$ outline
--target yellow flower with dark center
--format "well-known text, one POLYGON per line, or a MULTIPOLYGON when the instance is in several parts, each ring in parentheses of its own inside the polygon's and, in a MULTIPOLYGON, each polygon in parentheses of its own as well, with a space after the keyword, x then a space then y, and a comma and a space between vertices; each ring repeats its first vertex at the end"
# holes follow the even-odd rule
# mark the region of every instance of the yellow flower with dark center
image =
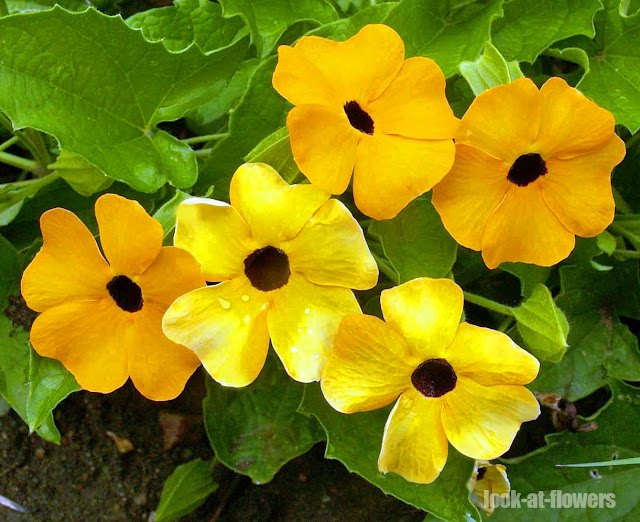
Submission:
POLYGON ((25 271, 22 280, 22 293, 29 308, 43 313, 37 317, 31 329, 30 339, 34 348, 40 355, 59 360, 73 374, 80 386, 89 391, 108 393, 120 387, 131 377, 136 388, 146 397, 153 400, 169 400, 179 395, 191 375, 199 365, 199 361, 190 350, 167 339, 162 332, 162 317, 169 304, 179 296, 204 285, 201 269, 191 254, 176 247, 162 247, 164 233, 160 223, 148 215, 138 203, 113 194, 105 194, 96 201, 95 209, 103 251, 108 263, 102 255, 91 232, 73 213, 58 207, 42 214, 40 222, 43 238, 43 247, 25 271))
POLYGON ((506 466, 498 464, 491 464, 489 461, 479 460, 472 475, 467 484, 470 492, 470 499, 474 505, 481 509, 491 516, 495 510, 496 505, 499 500, 495 496, 508 496, 510 492, 510 483, 507 476, 506 466))
POLYGON ((319 188, 307 184, 290 186, 272 168, 262 164, 245 164, 236 171, 230 185, 230 205, 218 201, 193 198, 182 203, 178 211, 175 244, 189 251, 201 262, 206 280, 220 284, 196 290, 176 300, 164 315, 163 328, 169 338, 192 349, 215 380, 226 386, 240 387, 249 384, 257 377, 265 362, 270 339, 287 372, 296 380, 304 382, 319 380, 340 321, 347 314, 358 313, 360 309, 351 289, 369 289, 377 283, 378 268, 368 249, 361 229, 344 205, 319 188))
POLYGON ((575 246, 575 236, 591 237, 600 233, 612 222, 615 210, 610 178, 612 170, 625 156, 625 145, 614 131, 614 117, 558 78, 551 78, 539 90, 530 79, 523 78, 481 93, 473 102, 462 120, 456 136, 456 159, 450 173, 433 189, 433 202, 447 230, 462 246, 481 251, 487 267, 494 268, 503 262, 523 262, 546 266, 556 264, 568 256, 575 246))
POLYGON ((273 87, 295 106, 287 116, 292 152, 299 168, 312 183, 333 194, 341 194, 346 190, 353 172, 353 192, 356 205, 365 214, 376 219, 391 219, 416 197, 432 188, 449 170, 453 163, 455 148, 452 140, 459 122, 453 114, 445 96, 445 77, 434 61, 424 57, 404 58, 404 45, 399 35, 390 27, 383 25, 367 25, 351 38, 343 42, 335 42, 321 37, 302 37, 294 47, 282 46, 278 48, 278 63, 273 76, 273 87))
POLYGON ((322 380, 322 390, 327 401, 339 412, 350 413, 374 410, 388 405, 399 397, 386 423, 378 467, 381 472, 395 472, 411 482, 430 483, 436 479, 446 463, 448 452, 448 441, 463 454, 475 459, 493 459, 504 453, 510 446, 522 422, 536 418, 540 412, 538 402, 524 386, 537 376, 539 362, 502 333, 460 322, 463 305, 463 291, 451 280, 420 278, 382 292, 381 304, 386 323, 375 317, 360 314, 348 316, 341 323, 322 380))

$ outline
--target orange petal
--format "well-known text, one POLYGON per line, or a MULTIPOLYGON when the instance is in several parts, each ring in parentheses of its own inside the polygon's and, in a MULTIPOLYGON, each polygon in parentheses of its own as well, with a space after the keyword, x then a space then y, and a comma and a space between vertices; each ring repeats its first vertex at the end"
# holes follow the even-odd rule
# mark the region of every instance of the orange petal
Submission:
POLYGON ((482 241, 482 255, 488 268, 496 268, 501 262, 522 262, 545 266, 551 266, 566 258, 575 247, 575 236, 566 229, 545 203, 542 195, 541 184, 535 182, 525 187, 514 186, 507 193, 503 201, 488 221, 482 241))
POLYGON ((450 139, 454 137, 460 121, 455 117, 445 96, 445 78, 441 70, 433 60, 423 57, 415 57, 406 60, 398 75, 380 97, 366 106, 366 112, 373 118, 375 131, 387 134, 394 134, 412 138, 425 139, 450 139))
POLYGON ((35 351, 43 356, 59 360, 74 376, 81 387, 92 392, 109 393, 122 386, 128 378, 127 353, 135 315, 120 309, 110 297, 97 301, 75 301, 64 303, 49 309, 36 318, 31 330, 30 339, 35 351))
POLYGON ((380 220, 393 218, 410 202, 418 196, 429 190, 445 176, 453 164, 455 153, 455 146, 452 140, 418 140, 397 136, 375 133, 371 136, 365 135, 358 146, 354 176, 353 192, 356 205, 367 216, 380 220))
POLYGON ((478 149, 457 143, 454 164, 450 172, 433 189, 432 202, 439 214, 447 231, 463 246, 476 250, 481 250, 482 239, 487 222, 504 197, 511 185, 507 179, 510 166, 478 149))
POLYGON ((73 300, 98 300, 109 295, 106 286, 113 277, 108 265, 102 256, 92 235, 85 225, 72 213, 59 207, 44 213, 40 219, 43 241, 43 246, 23 274, 21 286, 22 293, 29 308, 39 311, 73 300))
POLYGON ((422 360, 413 356, 407 343, 399 333, 376 317, 359 314, 354 314, 345 317, 341 322, 333 344, 333 348, 322 377, 322 390, 327 401, 334 409, 344 413, 352 413, 377 409, 388 405, 411 386, 411 374, 422 360))
POLYGON ((584 237, 592 237, 602 232, 614 219, 615 205, 611 185, 611 171, 625 156, 625 143, 615 135, 604 147, 589 154, 574 157, 568 160, 552 159, 546 162, 548 173, 540 179, 544 199, 554 213, 566 228, 574 234, 584 237))
POLYGON ((448 454, 448 445, 441 421, 442 400, 438 398, 427 398, 411 388, 402 394, 387 420, 378 465, 379 470, 384 473, 393 472, 412 482, 429 484, 434 481, 445 466, 448 454))
POLYGON ((105 194, 96 201, 95 210, 99 228, 101 245, 114 275, 122 274, 132 277, 143 273, 160 252, 164 233, 162 227, 159 222, 151 217, 137 201, 129 200, 115 194, 105 194))
POLYGON ((510 165, 521 155, 530 152, 538 152, 531 149, 537 137, 540 124, 542 107, 542 97, 538 89, 530 79, 522 78, 510 83, 489 89, 477 96, 462 119, 456 135, 456 142, 473 146, 510 165))
POLYGON ((297 165, 311 183, 333 194, 342 194, 346 189, 350 181, 356 159, 357 146, 363 134, 351 126, 344 111, 318 105, 303 105, 292 109, 289 113, 287 119, 292 152, 297 165))

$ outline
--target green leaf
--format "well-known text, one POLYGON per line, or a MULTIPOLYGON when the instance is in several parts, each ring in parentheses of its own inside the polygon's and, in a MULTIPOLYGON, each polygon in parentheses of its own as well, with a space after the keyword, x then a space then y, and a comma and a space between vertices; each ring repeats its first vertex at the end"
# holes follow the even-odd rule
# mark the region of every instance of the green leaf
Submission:
POLYGON ((540 53, 555 42, 579 34, 593 37, 595 33, 593 21, 594 14, 603 8, 600 0, 537 0, 533 3, 529 0, 512 0, 504 4, 504 17, 495 21, 492 32, 492 39, 497 47, 508 60, 516 59, 533 63, 540 53))
POLYGON ((18 284, 21 277, 21 269, 17 252, 12 244, 0 234, 0 309, 3 309, 7 298, 18 284))
POLYGON ((257 484, 269 482, 280 468, 290 460, 306 452, 316 443, 324 439, 322 430, 316 421, 300 414, 296 411, 302 399, 304 386, 290 378, 275 358, 270 356, 256 381, 244 389, 235 389, 221 386, 211 379, 207 380, 207 396, 203 403, 204 423, 212 446, 221 462, 237 472, 247 475, 257 484))
POLYGON ((624 125, 634 134, 640 127, 640 69, 637 65, 640 55, 640 48, 637 43, 640 36, 640 11, 631 16, 623 16, 620 11, 623 4, 618 0, 602 0, 606 10, 597 13, 595 18, 596 32, 595 41, 597 45, 596 52, 589 54, 589 70, 578 84, 577 88, 598 104, 612 112, 618 123, 624 125))
POLYGON ((283 127, 265 138, 245 157, 245 161, 250 162, 258 162, 267 164, 274 168, 288 183, 292 183, 297 176, 301 173, 295 161, 291 149, 289 138, 289 134, 287 128, 283 127))
POLYGON ((128 18, 126 22, 130 27, 141 29, 146 39, 152 41, 162 41, 165 47, 170 51, 177 52, 183 50, 193 43, 199 46, 203 52, 207 53, 231 44, 240 36, 246 33, 245 26, 240 17, 223 18, 221 6, 208 0, 176 0, 172 6, 152 9, 138 13, 128 18))
POLYGON ((161 223, 164 231, 164 238, 167 239, 175 228, 176 220, 176 214, 179 206, 182 202, 191 197, 190 195, 177 189, 174 196, 157 210, 153 215, 154 218, 161 223))
POLYGON ((343 41, 354 35, 366 25, 381 23, 392 9, 399 3, 397 2, 385 2, 376 5, 370 6, 355 13, 351 16, 328 24, 323 25, 306 33, 309 36, 318 36, 337 41, 343 41))
POLYGON ((540 283, 544 284, 549 279, 552 269, 548 267, 542 267, 535 265, 523 263, 516 263, 504 262, 506 263, 501 263, 499 268, 517 277, 520 281, 522 295, 528 297, 531 295, 535 287, 540 283))
POLYGON ((589 71, 589 59, 587 54, 583 49, 576 47, 566 47, 568 48, 560 49, 550 48, 545 51, 545 55, 546 55, 577 64, 584 69, 585 73, 589 71))
POLYGON ((297 0, 293 3, 289 0, 221 0, 225 17, 239 15, 244 19, 249 27, 253 43, 257 46, 258 56, 263 57, 269 55, 280 38, 289 27, 299 22, 308 22, 320 25, 337 20, 339 16, 332 3, 327 0, 297 0))
POLYGON ((609 255, 613 255, 617 247, 617 242, 615 237, 611 233, 604 231, 596 237, 598 247, 604 252, 609 255))
POLYGON ((20 181, 4 184, 0 184, 0 226, 6 226, 17 216, 26 200, 34 196, 43 188, 56 180, 58 175, 50 175, 40 178, 36 178, 24 181, 20 181))
POLYGON ((5 0, 9 11, 12 14, 25 12, 47 10, 52 9, 55 5, 59 5, 64 8, 70 11, 83 11, 87 9, 89 5, 86 0, 5 0))
POLYGON ((513 314, 517 322, 517 328, 526 345, 534 356, 543 361, 557 362, 561 360, 567 349, 567 337, 569 330, 569 325, 562 311, 557 307, 549 290, 544 284, 538 284, 533 290, 531 296, 527 298, 517 307, 513 309, 513 314))
POLYGON ((640 476, 640 467, 598 466, 587 468, 560 468, 555 465, 588 460, 596 462, 615 459, 636 458, 640 455, 640 440, 637 435, 637 427, 640 422, 640 393, 638 389, 619 383, 612 383, 612 399, 605 409, 595 418, 598 428, 592 431, 581 433, 563 432, 547 436, 548 445, 526 457, 505 462, 512 489, 521 494, 523 501, 529 494, 537 496, 542 491, 548 500, 544 507, 535 509, 522 502, 520 509, 507 509, 497 508, 491 518, 492 522, 512 521, 516 515, 518 521, 560 520, 580 522, 586 520, 637 520, 640 510, 637 486, 640 476), (574 506, 570 509, 552 509, 550 502, 552 490, 560 490, 564 493, 615 495, 615 504, 599 509, 581 508, 574 506))
POLYGON ((391 408, 386 408, 370 412, 347 415, 337 412, 326 402, 317 383, 305 385, 304 398, 299 410, 303 413, 315 416, 323 426, 327 434, 327 445, 325 454, 327 458, 340 460, 349 471, 356 473, 378 487, 384 492, 418 508, 425 510, 441 519, 454 522, 463 521, 480 520, 477 510, 469 501, 469 492, 466 486, 474 467, 474 461, 463 456, 450 446, 447 464, 438 479, 430 485, 423 485, 412 483, 393 473, 383 474, 378 471, 377 465, 385 424, 391 408))
POLYGON ((153 518, 154 522, 170 522, 185 516, 202 505, 209 495, 216 491, 218 484, 214 482, 211 472, 211 463, 198 458, 177 467, 169 477, 163 486, 158 507, 153 518))
POLYGON ((147 42, 139 31, 130 28, 118 17, 108 17, 92 9, 79 13, 70 13, 58 7, 52 10, 0 18, 0 108, 10 117, 17 128, 32 127, 54 135, 63 149, 80 154, 109 177, 124 181, 139 190, 153 192, 168 180, 177 187, 191 186, 197 178, 197 161, 191 148, 166 132, 155 128, 158 122, 178 119, 188 110, 200 104, 225 87, 246 51, 246 39, 206 56, 194 46, 179 54, 170 53, 159 43, 147 42))
POLYGON ((384 221, 374 221, 369 228, 369 233, 381 242, 385 255, 395 269, 398 275, 395 283, 402 283, 418 277, 445 277, 451 270, 456 260, 457 244, 446 231, 437 212, 431 203, 429 196, 422 196, 412 202, 393 219, 384 221))
POLYGON ((98 169, 89 163, 85 158, 78 154, 63 150, 54 163, 48 166, 49 169, 54 171, 69 183, 72 188, 81 195, 88 196, 107 189, 114 181, 109 178, 98 169))
POLYGON ((640 457, 639 457, 625 459, 604 461, 600 462, 583 463, 575 464, 557 464, 558 467, 585 467, 608 466, 616 466, 635 465, 640 464, 640 457))
POLYGON ((436 61, 447 77, 457 74, 459 64, 464 61, 474 61, 478 56, 485 42, 489 41, 492 21, 501 15, 503 0, 483 0, 479 2, 445 2, 438 0, 403 0, 385 18, 384 23, 394 28, 404 40, 407 56, 426 56, 436 61))
POLYGON ((523 77, 517 61, 507 62, 496 48, 489 42, 485 42, 483 55, 473 62, 461 62, 459 66, 461 74, 467 80, 475 95, 477 95, 486 90, 499 85, 506 84, 523 77))

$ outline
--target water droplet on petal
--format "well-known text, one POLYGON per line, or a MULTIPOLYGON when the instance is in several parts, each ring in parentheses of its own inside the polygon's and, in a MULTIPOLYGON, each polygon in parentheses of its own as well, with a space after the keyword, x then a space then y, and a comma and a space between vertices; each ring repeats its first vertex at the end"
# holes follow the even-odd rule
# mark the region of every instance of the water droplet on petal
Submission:
POLYGON ((299 351, 297 347, 293 346, 292 348, 291 346, 291 352, 294 353, 298 353, 299 351))
POLYGON ((310 314, 311 310, 310 308, 306 308, 304 311, 305 314, 308 315, 310 314))
POLYGON ((251 319, 252 318, 248 315, 244 317, 244 321, 245 323, 249 323, 251 319))
POLYGON ((318 353, 314 353, 312 357, 314 358, 312 359, 319 359, 320 355, 318 353))
POLYGON ((230 301, 227 300, 222 298, 218 298, 218 302, 219 302, 223 309, 228 310, 231 308, 231 304, 230 301))
POLYGON ((241 299, 243 300, 241 301, 248 302, 250 298, 249 295, 245 294, 246 295, 242 295, 241 299))

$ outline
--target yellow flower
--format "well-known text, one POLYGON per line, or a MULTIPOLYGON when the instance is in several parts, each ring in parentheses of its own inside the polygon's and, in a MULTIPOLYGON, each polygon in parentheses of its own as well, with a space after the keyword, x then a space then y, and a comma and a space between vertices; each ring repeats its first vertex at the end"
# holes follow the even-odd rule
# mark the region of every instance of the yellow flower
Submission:
POLYGON ((336 42, 320 37, 302 37, 294 47, 282 46, 278 48, 278 63, 273 76, 273 86, 282 96, 295 105, 287 117, 292 152, 299 168, 312 183, 333 194, 340 194, 346 190, 353 172, 353 193, 356 204, 363 213, 376 219, 391 219, 417 196, 431 189, 452 167, 455 150, 452 139, 459 122, 452 112, 445 97, 445 81, 443 73, 433 61, 422 56, 404 60, 404 45, 399 35, 390 27, 383 25, 367 25, 351 38, 343 42, 336 42))
POLYGON ((492 459, 504 453, 510 446, 522 422, 536 418, 540 411, 537 400, 523 385, 532 381, 537 375, 539 364, 535 358, 519 347, 505 334, 460 322, 463 305, 463 291, 451 280, 420 278, 382 292, 381 304, 386 323, 375 317, 360 314, 348 316, 342 321, 334 342, 334 347, 322 379, 322 390, 328 402, 340 412, 350 413, 374 410, 388 405, 399 397, 386 423, 378 467, 381 472, 395 472, 411 482, 429 483, 435 480, 446 463, 448 451, 447 439, 461 453, 475 459, 492 459))
POLYGON ((85 390, 108 393, 122 386, 130 376, 136 388, 146 397, 153 400, 169 400, 179 395, 191 375, 199 365, 198 359, 186 348, 173 343, 162 334, 162 315, 175 298, 204 284, 201 270, 195 259, 186 251, 173 247, 162 247, 163 230, 159 222, 149 216, 138 203, 113 194, 105 194, 96 201, 95 209, 105 261, 90 231, 73 213, 58 207, 42 214, 40 222, 43 238, 43 247, 25 271, 22 280, 22 293, 29 307, 41 313, 31 328, 30 341, 40 355, 60 360, 85 390))
POLYGON ((450 234, 462 245, 475 250, 480 250, 487 266, 493 268, 506 261, 531 263, 550 267, 567 257, 575 246, 575 236, 592 237, 603 231, 614 219, 614 204, 610 179, 611 171, 625 156, 625 145, 614 133, 614 117, 558 78, 550 78, 539 91, 531 80, 523 79, 485 91, 476 98, 463 118, 456 136, 456 159, 451 171, 433 190, 433 202, 450 234))
POLYGON ((226 386, 240 387, 249 384, 257 377, 265 362, 270 338, 289 375, 300 382, 319 380, 340 321, 345 314, 358 313, 360 309, 351 289, 369 289, 377 283, 378 271, 375 261, 369 252, 361 229, 344 205, 319 188, 307 184, 290 186, 272 168, 262 164, 245 164, 236 171, 230 185, 230 205, 218 201, 194 198, 181 203, 178 212, 175 244, 189 251, 201 262, 206 280, 221 284, 196 290, 178 299, 165 314, 163 328, 169 338, 192 349, 215 380, 226 386))
POLYGON ((467 485, 471 494, 470 499, 474 505, 486 512, 490 516, 494 512, 497 500, 493 495, 508 496, 510 492, 510 483, 508 479, 505 466, 498 464, 492 464, 488 461, 480 460, 476 462, 475 469, 467 485))

